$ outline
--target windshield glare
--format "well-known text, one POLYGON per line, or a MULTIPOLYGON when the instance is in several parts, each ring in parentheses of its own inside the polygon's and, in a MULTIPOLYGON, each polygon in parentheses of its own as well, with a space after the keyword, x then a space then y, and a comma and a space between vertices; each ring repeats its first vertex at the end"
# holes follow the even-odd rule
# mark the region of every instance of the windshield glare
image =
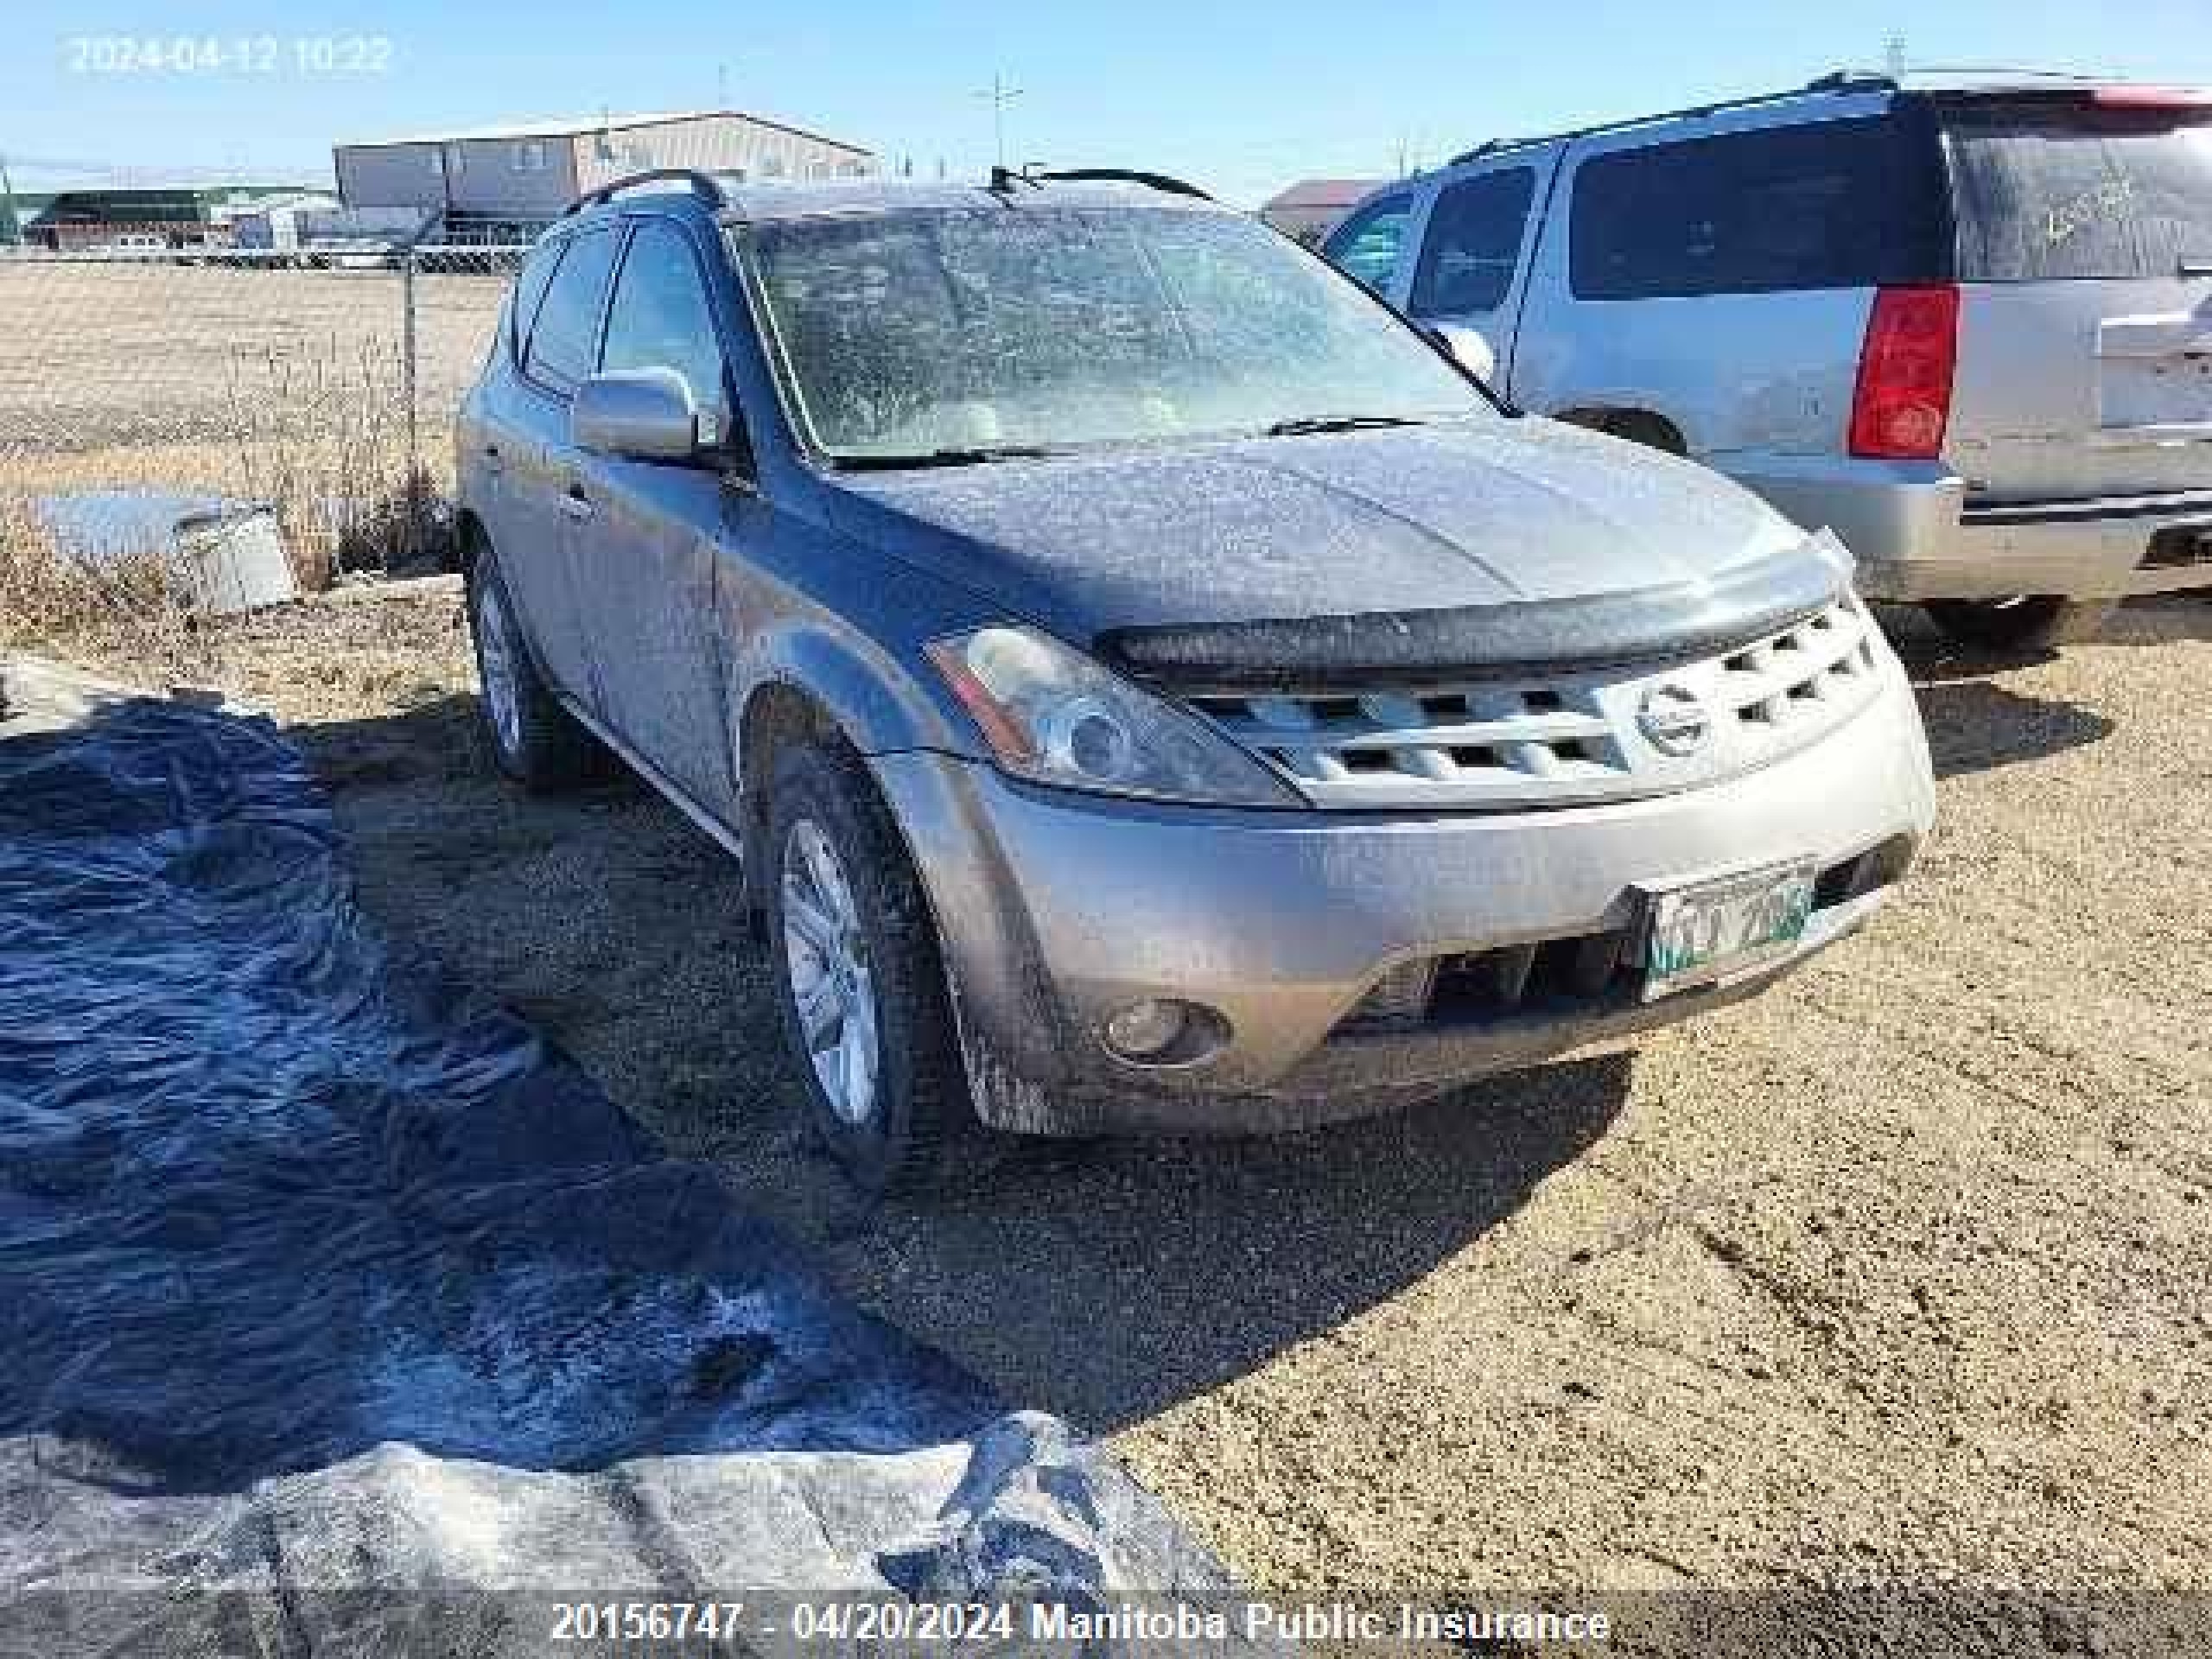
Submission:
POLYGON ((1443 420, 1493 412, 1478 392, 1437 354, 1353 287, 1255 222, 1228 214, 1153 208, 1087 210, 1020 205, 798 220, 753 226, 741 239, 781 351, 799 423, 832 459, 886 458, 949 450, 1074 447, 1256 434, 1283 423, 1327 418, 1443 420))

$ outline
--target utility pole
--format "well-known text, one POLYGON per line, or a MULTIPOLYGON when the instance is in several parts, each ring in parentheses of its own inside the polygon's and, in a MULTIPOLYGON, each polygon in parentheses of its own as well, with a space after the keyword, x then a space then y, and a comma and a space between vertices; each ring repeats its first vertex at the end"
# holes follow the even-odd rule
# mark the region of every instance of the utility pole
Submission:
POLYGON ((1007 155, 1004 118, 1007 105, 1022 94, 1022 89, 1008 86, 1002 73, 995 73, 992 86, 976 91, 974 96, 990 99, 993 108, 995 162, 1001 168, 1005 166, 1007 155))
POLYGON ((5 156, 0 154, 0 240, 10 245, 20 245, 22 233, 15 193, 5 156))

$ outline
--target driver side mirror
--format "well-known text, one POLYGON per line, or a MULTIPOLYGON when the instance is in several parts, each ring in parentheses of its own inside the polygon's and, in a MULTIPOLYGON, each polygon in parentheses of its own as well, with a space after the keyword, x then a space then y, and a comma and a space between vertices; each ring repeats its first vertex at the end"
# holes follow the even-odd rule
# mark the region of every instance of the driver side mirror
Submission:
POLYGON ((1495 350, 1479 330, 1461 324, 1440 322, 1427 325, 1431 338, 1469 374, 1487 386, 1492 383, 1497 367, 1495 350))
POLYGON ((598 373, 584 382, 575 393, 569 416, 570 441, 578 447, 626 459, 652 461, 689 461, 720 442, 719 423, 710 411, 702 411, 685 376, 674 369, 657 366, 598 373))

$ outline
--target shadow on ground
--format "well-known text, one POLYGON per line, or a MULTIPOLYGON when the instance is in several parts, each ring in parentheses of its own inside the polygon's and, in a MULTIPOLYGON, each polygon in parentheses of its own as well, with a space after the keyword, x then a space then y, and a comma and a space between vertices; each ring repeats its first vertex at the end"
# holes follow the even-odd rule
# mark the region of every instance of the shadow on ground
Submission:
POLYGON ((838 1283, 873 1310, 944 1348, 1010 1395, 1097 1431, 1146 1417, 1332 1329, 1412 1284, 1520 1208, 1544 1179, 1604 1135, 1627 1094, 1630 1058, 1615 1053, 1505 1079, 1428 1107, 1328 1130, 1268 1140, 992 1141, 929 1200, 865 1208, 808 1142, 781 1052, 764 957, 741 925, 736 873, 727 855, 642 788, 617 785, 568 800, 531 799, 493 775, 476 746, 468 699, 454 697, 394 719, 294 730, 333 785, 366 902, 391 927, 429 942, 462 977, 529 1014, 673 1152, 712 1157, 744 1201, 817 1245, 838 1283))
POLYGON ((2156 596, 2129 601, 2100 630, 2096 643, 2135 646, 2161 646, 2181 641, 2212 642, 2212 589, 2197 592, 2156 596))
MULTIPOLYGON (((2100 741, 2114 730, 2110 718, 2069 701, 2042 697, 2005 683, 2010 672, 2053 661, 2054 653, 2004 655, 1969 650, 1945 639, 1915 608, 1885 609, 1880 620, 1913 679, 1937 776, 1944 779, 2037 760, 2100 741)), ((2130 611, 2107 626, 2113 634, 2123 634, 2133 623, 2130 611)))

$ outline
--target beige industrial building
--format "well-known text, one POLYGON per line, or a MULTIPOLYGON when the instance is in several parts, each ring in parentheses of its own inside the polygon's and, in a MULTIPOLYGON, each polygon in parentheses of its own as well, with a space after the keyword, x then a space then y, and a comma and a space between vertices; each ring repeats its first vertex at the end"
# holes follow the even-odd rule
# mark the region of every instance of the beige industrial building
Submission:
POLYGON ((347 208, 411 208, 442 219, 444 233, 457 238, 531 230, 550 219, 582 193, 624 175, 658 168, 686 168, 760 178, 818 179, 869 175, 876 168, 870 150, 775 121, 730 110, 674 113, 619 115, 417 136, 334 147, 334 168, 340 196, 347 208))

